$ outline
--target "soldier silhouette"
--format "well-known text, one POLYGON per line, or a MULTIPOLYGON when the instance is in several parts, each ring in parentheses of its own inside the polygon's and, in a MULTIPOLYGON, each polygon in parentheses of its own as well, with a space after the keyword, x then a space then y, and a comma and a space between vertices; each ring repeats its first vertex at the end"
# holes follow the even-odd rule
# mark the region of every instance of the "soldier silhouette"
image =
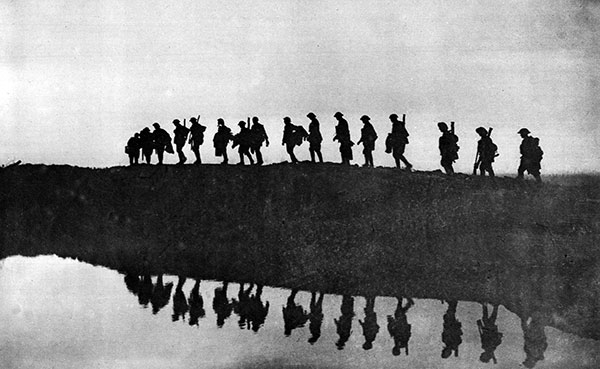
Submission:
POLYGON ((527 128, 523 128, 518 131, 523 140, 520 146, 520 151, 521 155, 520 164, 518 170, 518 179, 523 179, 524 172, 527 172, 533 176, 537 182, 541 182, 540 172, 541 168, 541 161, 543 157, 543 152, 539 144, 539 139, 534 137, 529 136, 530 132, 527 128))
POLYGON ((528 318, 521 317, 521 325, 524 337, 524 349, 526 356, 526 358, 522 365, 528 368, 534 368, 538 361, 544 360, 544 354, 548 346, 547 339, 544 328, 546 324, 547 318, 542 313, 534 312, 529 320, 528 318))
POLYGON ((443 325, 442 341, 445 346, 442 351, 441 356, 443 358, 449 358, 454 351, 454 357, 458 357, 459 351, 459 346, 462 342, 462 325, 456 318, 457 301, 453 300, 454 301, 447 301, 448 307, 443 319, 444 320, 443 325))
MULTIPOLYGON (((492 165, 497 155, 497 146, 493 142, 490 136, 492 129, 487 130, 483 127, 479 127, 475 130, 481 138, 478 142, 477 151, 477 159, 475 164, 475 168, 479 167, 480 173, 481 176, 485 176, 486 172, 488 173, 490 177, 494 177, 494 173, 492 165)), ((475 169, 473 175, 476 172, 475 169)))
POLYGON ((146 308, 150 302, 153 294, 153 284, 150 275, 146 275, 142 276, 142 277, 138 293, 138 300, 139 304, 146 308))
POLYGON ((241 283, 239 287, 238 300, 234 300, 233 304, 234 308, 234 312, 239 316, 238 326, 242 329, 246 328, 249 329, 251 328, 250 315, 250 294, 254 284, 250 284, 248 288, 244 291, 244 283, 241 283))
POLYGON ((365 162, 364 167, 374 167, 372 151, 373 152, 375 148, 375 142, 378 137, 375 130, 373 126, 370 122, 370 116, 364 115, 360 118, 363 123, 363 127, 361 130, 361 137, 357 144, 363 143, 363 153, 365 158, 365 162))
POLYGON ((438 127, 442 135, 439 139, 439 149, 441 157, 441 165, 444 169, 447 174, 454 174, 453 164, 458 158, 458 154, 459 146, 457 145, 458 139, 454 132, 454 122, 451 122, 451 128, 449 131, 447 124, 444 122, 439 122, 438 127))
POLYGON ((218 157, 222 156, 223 160, 222 164, 228 164, 227 146, 232 137, 230 128, 226 126, 224 121, 221 117, 217 121, 218 128, 216 133, 213 138, 213 143, 215 150, 215 155, 218 157))
POLYGON ((403 162, 407 170, 411 170, 413 166, 407 160, 404 155, 406 145, 409 143, 408 138, 409 134, 405 126, 405 115, 403 115, 403 120, 398 120, 398 114, 392 114, 388 117, 392 123, 392 128, 391 132, 386 139, 386 153, 392 153, 397 168, 400 168, 400 162, 403 162))
POLYGON ((201 164, 201 157, 199 149, 202 144, 203 144, 204 140, 204 134, 206 127, 202 125, 198 122, 198 118, 194 117, 190 118, 191 123, 190 130, 190 137, 189 142, 191 149, 195 156, 196 160, 194 164, 201 164))
POLYGON ((298 161, 294 153, 295 146, 301 145, 303 141, 308 135, 303 127, 292 124, 291 120, 288 116, 283 118, 284 125, 284 129, 282 141, 282 145, 286 145, 286 150, 290 157, 290 159, 293 164, 298 163, 298 161))
POLYGON ((285 336, 290 336, 293 330, 299 327, 303 327, 308 320, 308 314, 301 305, 296 304, 294 300, 298 290, 294 289, 291 293, 287 300, 287 304, 283 308, 284 328, 284 332, 285 336))
POLYGON ((324 294, 320 293, 318 299, 316 296, 317 292, 312 292, 311 295, 310 307, 309 320, 309 328, 311 336, 307 341, 312 345, 317 341, 321 335, 321 328, 324 315, 322 306, 323 302, 324 294))
POLYGON ((153 127, 156 129, 152 133, 154 145, 154 148, 158 158, 158 164, 161 165, 163 164, 163 160, 164 152, 173 153, 171 142, 171 138, 165 130, 161 128, 159 123, 153 123, 153 127))
POLYGON ((343 114, 340 112, 336 112, 334 115, 338 122, 337 126, 335 127, 336 133, 333 139, 334 141, 338 141, 340 145, 340 152, 343 165, 344 164, 349 165, 351 160, 353 159, 352 150, 352 146, 355 144, 352 142, 347 121, 343 118, 343 114))
POLYGON ((178 165, 183 165, 187 161, 187 157, 183 154, 183 148, 185 145, 189 133, 189 129, 185 126, 181 125, 180 120, 176 119, 172 121, 175 126, 174 133, 174 141, 179 160, 178 165))
POLYGON ((145 127, 140 133, 140 144, 142 151, 143 158, 146 162, 146 164, 151 164, 151 157, 154 150, 154 140, 153 135, 149 128, 145 127))
POLYGON ((321 150, 321 144, 323 140, 322 136, 320 132, 320 124, 314 113, 311 112, 306 115, 310 119, 309 130, 307 139, 309 143, 309 151, 311 159, 311 162, 315 163, 315 154, 321 164, 323 161, 321 150))
POLYGON ((403 347, 405 350, 405 355, 409 354, 408 344, 411 336, 411 324, 408 323, 407 315, 406 314, 410 308, 414 305, 414 301, 410 298, 407 298, 407 303, 403 306, 403 297, 397 297, 397 306, 393 316, 388 314, 387 319, 388 323, 387 328, 390 335, 394 341, 394 345, 391 353, 395 356, 399 356, 403 347))
POLYGON ((263 125, 259 121, 259 117, 252 117, 251 137, 251 150, 256 156, 256 164, 261 165, 264 163, 261 151, 262 144, 264 141, 267 148, 269 145, 269 140, 265 129, 263 125))
POLYGON ((156 283, 153 288, 151 300, 152 309, 152 313, 156 314, 164 307, 168 304, 170 299, 173 283, 170 282, 165 285, 163 282, 163 278, 162 274, 159 274, 156 283))
POLYGON ((128 154, 130 165, 135 165, 139 164, 139 160, 141 145, 140 133, 136 133, 128 140, 126 148, 126 153, 128 154))
POLYGON ((185 321, 185 314, 188 312, 189 308, 186 298, 182 289, 185 282, 187 278, 179 276, 178 280, 178 284, 177 284, 175 292, 173 296, 173 308, 172 321, 174 322, 178 321, 181 316, 182 321, 185 321))
POLYGON ((232 148, 238 147, 238 152, 240 159, 239 165, 245 165, 244 157, 248 157, 251 165, 254 164, 254 160, 250 153, 251 137, 251 133, 250 129, 246 127, 246 122, 242 121, 239 121, 238 125, 240 129, 239 133, 234 136, 232 148))
POLYGON ((226 319, 231 315, 233 309, 233 305, 230 301, 227 296, 228 283, 224 281, 222 287, 219 287, 214 290, 214 296, 212 306, 217 318, 216 323, 218 328, 222 328, 226 319))
POLYGON ((492 315, 488 315, 487 304, 483 303, 482 306, 482 319, 477 321, 478 329, 480 335, 482 348, 484 351, 480 356, 480 362, 487 363, 492 359, 495 365, 497 361, 494 353, 497 347, 501 344, 503 335, 499 331, 496 322, 498 311, 498 304, 493 305, 492 315))
POLYGON ((262 285, 257 285, 256 292, 250 297, 248 313, 251 324, 252 330, 256 333, 264 323, 268 314, 270 304, 269 304, 268 300, 264 305, 261 298, 263 287, 262 285))
POLYGON ((194 325, 198 326, 199 319, 205 317, 204 302, 199 290, 200 286, 200 280, 196 280, 195 284, 191 291, 188 299, 189 311, 189 325, 194 327, 194 325))
POLYGON ((359 320, 359 324, 361 325, 363 331, 363 335, 365 339, 363 346, 362 346, 364 350, 369 350, 373 347, 373 343, 380 328, 377 322, 377 318, 376 314, 374 310, 375 301, 376 297, 366 297, 366 305, 364 310, 365 316, 364 321, 359 320))
POLYGON ((353 296, 343 295, 342 299, 341 310, 341 316, 337 319, 333 319, 336 326, 336 330, 339 337, 338 341, 336 342, 336 346, 338 350, 342 350, 351 335, 352 331, 352 321, 355 314, 353 310, 354 302, 353 296))

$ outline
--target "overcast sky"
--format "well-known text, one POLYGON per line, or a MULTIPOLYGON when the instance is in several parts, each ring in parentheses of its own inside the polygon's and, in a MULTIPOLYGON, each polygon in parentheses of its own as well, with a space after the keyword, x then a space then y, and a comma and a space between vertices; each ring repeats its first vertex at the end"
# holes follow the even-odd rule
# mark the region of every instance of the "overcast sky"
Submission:
MULTIPOLYGON (((501 150, 495 169, 513 173, 518 163, 519 128, 528 127, 541 141, 544 151, 543 172, 596 171, 600 168, 600 108, 596 101, 600 91, 600 4, 596 1, 569 0, 545 1, 329 1, 177 1, 52 1, 4 1, 0 6, 0 155, 1 165, 16 159, 37 163, 64 163, 89 166, 123 165, 128 161, 122 149, 131 135, 156 121, 172 132, 172 121, 202 114, 201 123, 209 127, 202 154, 206 162, 217 162, 211 145, 217 118, 223 117, 235 133, 238 121, 257 114, 266 126, 273 144, 264 152, 268 163, 287 159, 281 143, 283 116, 290 116, 295 124, 309 125, 305 114, 313 110, 322 122, 325 161, 339 161, 337 145, 332 142, 335 111, 342 111, 348 119, 353 137, 358 141, 361 115, 369 114, 379 135, 375 165, 392 166, 394 160, 383 152, 385 135, 390 131, 389 113, 407 114, 407 127, 411 135, 407 155, 418 170, 439 168, 437 121, 455 120, 461 147, 458 170, 471 171, 477 138, 474 129, 480 125, 494 127, 494 138, 501 150)), ((307 143, 296 150, 300 160, 308 159, 307 143)), ((354 148, 355 163, 363 164, 361 149, 354 148)))

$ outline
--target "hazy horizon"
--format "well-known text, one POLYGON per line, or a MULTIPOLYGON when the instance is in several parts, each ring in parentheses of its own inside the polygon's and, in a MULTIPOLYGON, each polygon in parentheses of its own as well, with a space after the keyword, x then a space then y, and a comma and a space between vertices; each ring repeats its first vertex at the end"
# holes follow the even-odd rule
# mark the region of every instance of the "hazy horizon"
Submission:
MULTIPOLYGON (((307 112, 314 111, 322 124, 324 160, 339 162, 338 144, 332 142, 335 111, 345 113, 354 141, 358 141, 363 113, 370 116, 379 136, 375 154, 375 166, 393 166, 393 158, 384 152, 384 139, 390 130, 389 113, 407 114, 407 127, 411 135, 406 154, 417 170, 439 169, 438 121, 456 121, 461 148, 457 171, 471 172, 477 139, 476 126, 494 127, 493 137, 501 152, 495 164, 496 172, 515 173, 518 165, 520 137, 515 132, 524 126, 530 129, 545 151, 541 173, 597 172, 600 167, 600 134, 598 125, 600 110, 595 98, 600 94, 599 35, 600 1, 564 0, 549 3, 536 0, 498 2, 486 1, 338 1, 334 2, 286 1, 227 2, 183 1, 176 4, 138 0, 125 2, 110 0, 101 2, 11 2, 0 5, 1 32, 0 45, 0 110, 5 130, 0 136, 0 165, 17 159, 25 162, 103 167, 129 163, 123 149, 130 135, 157 121, 172 134, 172 120, 201 115, 201 123, 208 127, 201 151, 205 163, 217 163, 211 141, 219 116, 237 133, 237 122, 249 116, 259 116, 271 139, 271 146, 263 151, 267 164, 288 159, 281 142, 284 115, 307 128, 307 112)), ((307 143, 295 150, 300 161, 309 159, 307 143)), ((362 147, 354 147, 354 163, 363 164, 362 147)), ((237 163, 237 151, 229 150, 230 162, 237 163)), ((173 154, 165 162, 176 163, 173 154)), ((188 159, 194 155, 186 148, 188 159)))

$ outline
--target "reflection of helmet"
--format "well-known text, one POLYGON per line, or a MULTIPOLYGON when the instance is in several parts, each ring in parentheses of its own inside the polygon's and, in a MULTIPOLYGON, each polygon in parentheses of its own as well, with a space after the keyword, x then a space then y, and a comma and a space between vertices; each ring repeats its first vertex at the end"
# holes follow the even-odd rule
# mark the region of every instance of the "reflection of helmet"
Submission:
POLYGON ((308 118, 312 119, 316 118, 315 114, 313 112, 309 112, 307 115, 308 118))
POLYGON ((483 127, 479 127, 475 130, 478 134, 483 135, 487 135, 487 130, 483 127))
POLYGON ((397 120, 398 116, 398 115, 394 113, 390 115, 389 118, 391 120, 397 120))
POLYGON ((437 124, 440 129, 442 129, 447 130, 448 128, 447 124, 444 122, 440 122, 437 124))
POLYGON ((523 128, 521 129, 516 133, 521 134, 529 134, 530 132, 527 128, 523 128))
POLYGON ((343 117, 343 114, 340 112, 336 112, 334 115, 334 117, 338 118, 343 117))

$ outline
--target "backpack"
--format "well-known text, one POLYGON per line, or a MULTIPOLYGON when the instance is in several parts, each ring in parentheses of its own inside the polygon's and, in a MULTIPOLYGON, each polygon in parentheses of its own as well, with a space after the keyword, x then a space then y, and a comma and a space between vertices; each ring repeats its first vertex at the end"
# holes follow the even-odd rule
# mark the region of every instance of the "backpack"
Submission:
POLYGON ((539 138, 534 138, 534 140, 535 146, 533 147, 532 154, 534 159, 540 162, 543 159, 543 155, 544 153, 542 149, 539 145, 539 138))

